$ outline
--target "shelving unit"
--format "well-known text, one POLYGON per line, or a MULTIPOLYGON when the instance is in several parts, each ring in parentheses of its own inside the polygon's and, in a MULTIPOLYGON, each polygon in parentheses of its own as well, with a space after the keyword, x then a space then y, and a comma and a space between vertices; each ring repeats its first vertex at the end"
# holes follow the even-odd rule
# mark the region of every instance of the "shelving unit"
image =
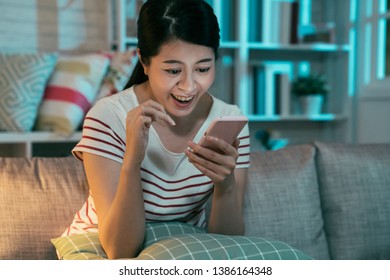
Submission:
MULTIPOLYGON (((256 133, 260 130, 271 130, 283 138, 287 138, 290 144, 306 143, 315 140, 349 142, 350 136, 349 120, 350 116, 350 102, 349 97, 351 76, 349 66, 349 59, 352 49, 349 40, 350 0, 239 0, 206 0, 214 9, 220 23, 221 31, 221 45, 215 83, 210 90, 215 96, 227 102, 237 104, 249 118, 253 149, 262 148, 257 145, 256 133), (256 79, 255 68, 266 63, 289 63, 290 69, 288 75, 290 80, 302 73, 315 72, 324 73, 331 87, 322 114, 313 116, 307 116, 300 113, 296 98, 291 95, 287 95, 291 107, 288 114, 283 114, 258 112, 254 107, 257 98, 266 92, 256 92, 255 87, 256 79), (334 26, 332 42, 319 42, 308 44, 299 43, 299 41, 275 41, 275 32, 270 29, 284 20, 286 7, 292 11, 292 2, 296 2, 295 13, 297 28, 291 29, 292 25, 287 26, 288 32, 292 30, 298 30, 295 36, 300 39, 299 27, 304 25, 325 23, 329 26, 334 26), (264 13, 265 9, 280 9, 277 5, 284 5, 283 10, 271 14, 275 17, 272 24, 270 14, 264 13), (278 19, 277 14, 285 13, 278 19)), ((115 0, 117 12, 116 44, 118 49, 123 50, 128 46, 136 44, 135 34, 129 34, 127 29, 129 23, 135 23, 135 18, 127 19, 124 10, 139 8, 143 0, 115 0)), ((267 94, 264 98, 271 98, 267 94)))
MULTIPOLYGON (((351 15, 350 0, 205 0, 212 5, 220 22, 221 32, 221 43, 219 59, 217 63, 216 81, 210 90, 215 96, 227 102, 237 104, 250 119, 251 145, 253 150, 262 149, 257 136, 260 131, 272 131, 273 135, 288 140, 290 144, 308 143, 315 140, 328 141, 351 142, 352 91, 353 77, 350 65, 350 59, 354 54, 354 48, 350 43, 351 15), (256 68, 266 63, 286 63, 290 65, 288 76, 290 81, 300 73, 309 72, 320 72, 325 74, 331 86, 331 90, 326 101, 323 113, 313 116, 299 115, 297 101, 289 94, 290 111, 281 115, 268 110, 266 114, 254 106, 260 96, 270 97, 262 91, 255 90, 255 86, 259 81, 256 75, 256 68), (278 17, 276 13, 263 14, 264 10, 279 4, 287 5, 297 1, 299 9, 298 26, 314 23, 331 23, 334 27, 334 40, 330 43, 301 44, 297 42, 276 41, 270 37, 277 33, 270 30, 285 17, 278 17), (274 23, 268 22, 273 19, 268 14, 273 14, 274 23)), ((0 156, 60 156, 69 155, 72 148, 81 138, 80 131, 68 138, 48 132, 12 133, 0 131, 0 156)), ((112 29, 110 40, 114 49, 123 51, 137 43, 135 31, 137 15, 144 0, 106 0, 112 12, 110 21, 112 29)), ((286 28, 292 30, 291 25, 286 28)), ((271 97, 275 97, 274 92, 271 97)))
MULTIPOLYGON (((251 10, 255 1, 258 8, 264 0, 229 0, 233 5, 236 12, 236 20, 226 20, 223 14, 225 1, 209 0, 208 2, 215 7, 215 11, 219 19, 222 32, 225 27, 236 32, 229 37, 234 39, 221 43, 221 60, 217 66, 225 74, 217 74, 216 86, 212 89, 213 93, 224 92, 228 91, 228 87, 222 83, 232 78, 233 83, 229 93, 224 96, 216 95, 226 101, 236 103, 249 118, 253 149, 262 148, 257 145, 256 133, 260 130, 273 131, 282 138, 287 138, 290 144, 297 144, 310 142, 316 140, 350 142, 349 127, 350 106, 349 95, 349 88, 351 76, 349 68, 349 59, 352 48, 349 42, 349 32, 348 28, 350 16, 349 1, 325 0, 297 0, 299 11, 298 25, 313 23, 330 22, 335 26, 334 39, 331 43, 318 42, 310 44, 282 42, 272 42, 253 39, 254 24, 260 21, 264 24, 264 19, 253 20, 254 15, 258 17, 261 12, 251 10), (289 63, 292 70, 288 73, 290 81, 299 74, 311 72, 317 72, 325 74, 331 86, 331 90, 329 94, 322 114, 313 116, 307 116, 300 113, 296 98, 290 94, 291 109, 288 115, 258 113, 254 108, 254 97, 265 92, 255 92, 254 86, 256 79, 254 68, 265 63, 289 63), (224 65, 223 60, 232 61, 232 65, 224 65), (224 46, 230 45, 229 50, 224 46)), ((295 1, 281 0, 269 0, 267 5, 290 5, 295 1)), ((255 32, 263 32, 264 30, 255 30, 255 32)), ((271 28, 270 22, 266 28, 271 28)))

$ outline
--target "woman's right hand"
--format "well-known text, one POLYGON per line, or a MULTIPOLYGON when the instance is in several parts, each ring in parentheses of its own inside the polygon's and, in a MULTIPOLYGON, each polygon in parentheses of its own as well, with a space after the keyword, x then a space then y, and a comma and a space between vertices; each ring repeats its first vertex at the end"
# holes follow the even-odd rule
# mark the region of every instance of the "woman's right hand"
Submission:
POLYGON ((140 165, 143 160, 145 155, 145 151, 148 144, 149 130, 153 122, 157 122, 161 124, 175 125, 175 123, 171 117, 167 114, 163 106, 157 102, 153 100, 149 99, 143 103, 133 109, 127 113, 126 122, 126 152, 131 158, 131 162, 135 163, 140 165))

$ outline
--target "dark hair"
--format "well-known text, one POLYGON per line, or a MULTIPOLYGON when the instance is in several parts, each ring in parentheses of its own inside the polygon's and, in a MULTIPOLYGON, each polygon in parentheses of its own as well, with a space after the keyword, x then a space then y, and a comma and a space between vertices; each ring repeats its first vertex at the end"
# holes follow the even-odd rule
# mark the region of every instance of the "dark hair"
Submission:
MULTIPOLYGON (((218 51, 220 38, 218 21, 211 6, 206 2, 202 0, 148 0, 141 8, 137 24, 137 30, 138 44, 143 64, 149 65, 151 57, 158 55, 162 45, 174 39, 179 39, 187 42, 212 48, 216 59, 218 58, 218 51)), ((146 81, 149 78, 144 74, 144 70, 140 61, 138 61, 125 87, 125 89, 130 87, 135 84, 139 84, 146 81)))

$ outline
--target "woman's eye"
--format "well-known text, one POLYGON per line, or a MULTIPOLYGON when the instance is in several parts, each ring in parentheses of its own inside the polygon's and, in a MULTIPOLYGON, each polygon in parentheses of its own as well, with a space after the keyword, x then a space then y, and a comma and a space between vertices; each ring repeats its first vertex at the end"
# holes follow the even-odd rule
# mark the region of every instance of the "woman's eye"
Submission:
POLYGON ((208 67, 204 68, 200 68, 199 67, 198 72, 203 73, 207 73, 210 69, 212 67, 208 67))
POLYGON ((170 74, 175 75, 180 73, 180 70, 174 69, 169 69, 165 70, 165 71, 170 74))

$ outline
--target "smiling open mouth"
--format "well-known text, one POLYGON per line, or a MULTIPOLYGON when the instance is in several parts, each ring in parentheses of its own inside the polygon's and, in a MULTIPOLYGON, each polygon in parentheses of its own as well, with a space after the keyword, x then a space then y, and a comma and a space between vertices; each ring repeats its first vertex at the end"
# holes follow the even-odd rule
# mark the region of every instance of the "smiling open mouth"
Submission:
POLYGON ((171 94, 172 97, 177 101, 183 104, 189 103, 194 97, 195 96, 186 97, 182 96, 178 96, 171 94))

